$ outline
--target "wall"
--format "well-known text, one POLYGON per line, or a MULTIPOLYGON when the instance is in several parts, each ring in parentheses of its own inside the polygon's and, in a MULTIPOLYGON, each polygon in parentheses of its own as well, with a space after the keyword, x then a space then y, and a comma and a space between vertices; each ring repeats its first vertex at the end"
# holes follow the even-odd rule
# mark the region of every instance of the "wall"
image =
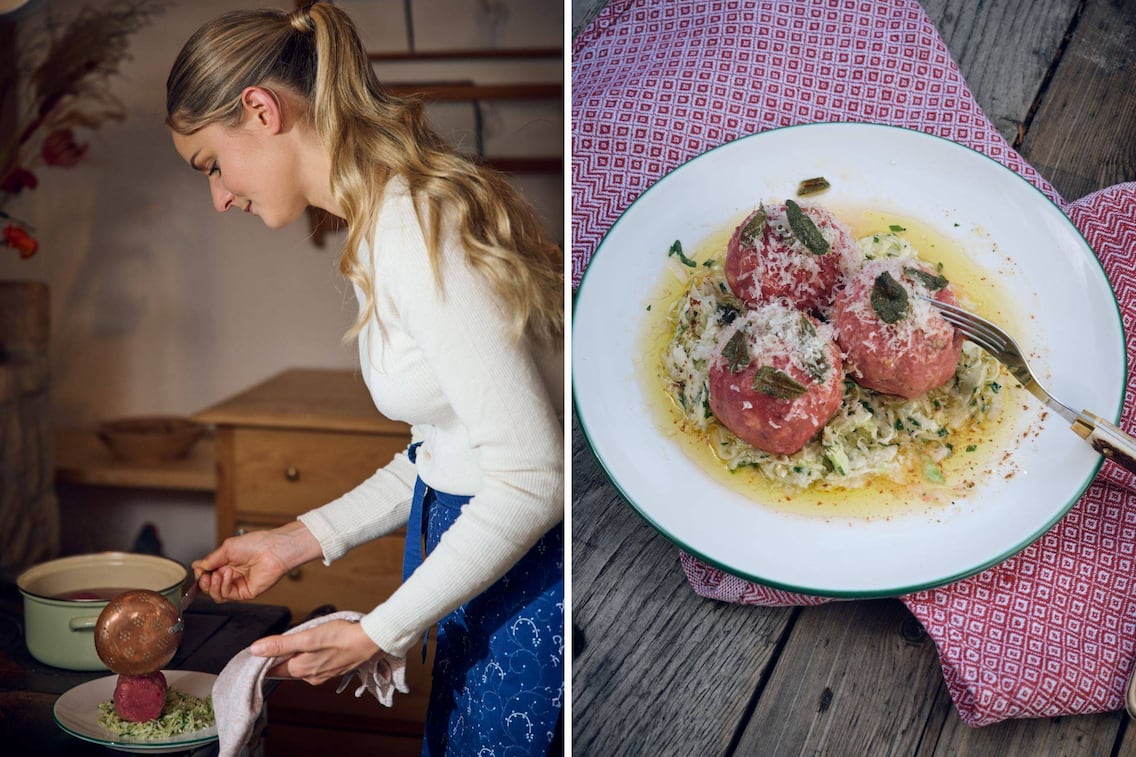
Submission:
MULTIPOLYGON (((341 344, 341 336, 354 318, 355 299, 336 271, 336 235, 322 251, 310 243, 305 220, 274 232, 244 213, 219 215, 212 209, 205 180, 181 162, 163 125, 165 76, 175 54, 196 26, 228 9, 266 5, 242 0, 179 0, 131 39, 131 56, 111 88, 128 109, 126 119, 80 135, 91 146, 84 161, 72 169, 41 169, 39 187, 18 197, 4 209, 36 226, 41 251, 30 260, 20 261, 12 250, 0 247, 0 279, 46 280, 51 287, 53 415, 58 426, 83 426, 104 418, 151 413, 191 414, 288 367, 355 367, 355 347, 341 344)), ((70 511, 64 513, 66 543, 77 549, 106 548, 134 533, 142 521, 157 518, 170 555, 189 560, 213 542, 210 501, 144 492, 68 492, 70 511)), ((486 14, 507 13, 490 31, 511 45, 530 36, 543 43, 562 40, 563 8, 558 0, 526 3, 515 0, 412 0, 419 35, 425 33, 430 18, 446 17, 451 27, 475 29, 486 14), (532 5, 545 5, 544 13, 532 13, 532 5)), ((558 239, 563 240, 563 178, 532 175, 517 179, 558 239)), ((505 131, 496 138, 521 146, 536 139, 546 151, 551 130, 563 133, 562 104, 554 115, 495 121, 505 131)), ((407 34, 403 0, 361 3, 388 45, 399 47, 397 32, 407 34)), ((13 16, 21 26, 39 23, 49 14, 68 14, 85 5, 77 0, 34 0, 13 16)), ((564 148, 562 136, 551 147, 564 148)))

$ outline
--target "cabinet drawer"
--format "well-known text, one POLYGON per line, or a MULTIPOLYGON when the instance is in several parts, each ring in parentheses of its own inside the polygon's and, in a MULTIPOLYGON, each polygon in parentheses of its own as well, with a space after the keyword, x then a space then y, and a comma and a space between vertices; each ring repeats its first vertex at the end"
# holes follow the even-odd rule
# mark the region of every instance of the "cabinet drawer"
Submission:
POLYGON ((237 428, 232 431, 228 476, 231 482, 234 506, 239 520, 241 514, 294 516, 327 503, 353 488, 389 462, 394 455, 408 447, 409 436, 271 429, 237 428))
MULTIPOLYGON (((281 579, 274 587, 257 598, 257 602, 286 606, 291 610, 294 621, 301 621, 320 605, 331 604, 338 610, 353 610, 366 613, 388 597, 401 583, 401 572, 405 533, 400 531, 357 547, 328 567, 318 560, 303 565, 281 579)), ((265 528, 265 525, 238 524, 238 529, 249 531, 265 528)))
MULTIPOLYGON (((419 756, 431 685, 434 653, 434 638, 432 630, 427 659, 423 661, 420 644, 416 644, 408 651, 406 662, 406 679, 409 694, 395 693, 392 707, 388 709, 380 704, 368 693, 357 699, 353 695, 359 679, 353 679, 349 687, 339 694, 334 693, 339 681, 335 680, 316 687, 297 681, 281 681, 268 700, 268 709, 270 755, 276 755, 278 747, 284 749, 283 745, 274 742, 279 726, 284 725, 316 730, 339 748, 349 743, 351 738, 360 739, 360 746, 372 747, 363 750, 363 754, 382 754, 386 757, 404 752, 387 750, 404 740, 417 744, 417 751, 409 752, 419 756), (397 736, 393 744, 387 744, 378 734, 397 736)), ((318 751, 280 751, 280 754, 318 754, 318 751)))

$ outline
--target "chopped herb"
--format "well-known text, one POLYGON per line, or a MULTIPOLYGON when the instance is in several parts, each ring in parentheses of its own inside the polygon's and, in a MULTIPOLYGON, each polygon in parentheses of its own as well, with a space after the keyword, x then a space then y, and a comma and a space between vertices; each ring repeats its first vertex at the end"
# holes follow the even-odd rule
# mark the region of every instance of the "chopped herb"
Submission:
POLYGON ((686 257, 683 251, 680 240, 676 240, 669 249, 668 257, 677 255, 681 262, 688 267, 695 267, 697 264, 692 260, 686 257))
POLYGON ((737 373, 745 369, 749 364, 751 360, 749 353, 747 339, 745 333, 740 329, 731 336, 723 348, 722 356, 726 358, 730 373, 737 373))
POLYGON ((889 226, 889 230, 894 233, 906 231, 906 228, 900 225, 893 224, 889 226))
POLYGON ((876 278, 870 297, 871 304, 875 312, 884 323, 893 324, 904 318, 909 312, 909 302, 907 292, 886 270, 876 278))
POLYGON ((754 376, 752 387, 755 391, 780 399, 792 400, 804 394, 807 390, 804 386, 782 371, 767 365, 759 367, 754 376))
POLYGON ((716 260, 712 258, 709 258, 701 264, 705 267, 710 268, 714 266, 716 262, 716 260))
POLYGON ((763 235, 767 221, 765 212, 763 207, 760 207, 752 213, 742 230, 739 239, 740 245, 744 247, 754 246, 759 238, 763 235))
POLYGON ((832 465, 835 472, 842 476, 847 475, 850 462, 842 446, 838 444, 826 444, 824 447, 826 457, 832 465))
POLYGON ((908 417, 906 422, 911 426, 915 428, 920 428, 921 424, 918 420, 914 418, 908 417))
POLYGON ((949 429, 945 428, 940 428, 937 433, 940 438, 945 437, 949 435, 949 429))
POLYGON ((864 409, 870 414, 875 416, 875 411, 872 406, 867 400, 861 399, 859 402, 864 409))
POLYGON ((650 304, 646 306, 646 310, 649 311, 651 311, 652 307, 650 304))
POLYGON ((786 206, 788 223, 793 233, 802 244, 814 254, 823 255, 829 251, 829 244, 815 224, 794 200, 786 200, 786 206))
POLYGON ((904 429, 902 419, 897 419, 894 424, 894 429, 898 431, 903 431, 904 429))
POLYGON ((831 187, 830 183, 822 176, 802 180, 799 184, 797 192, 797 196, 806 196, 820 193, 825 191, 831 187))
POLYGON ((941 484, 945 483, 945 479, 941 470, 938 466, 933 463, 929 462, 924 464, 923 469, 923 475, 925 479, 933 483, 941 484))
POLYGON ((978 445, 972 444, 966 446, 965 451, 968 452, 972 452, 976 451, 978 445))
POLYGON ((995 381, 994 381, 989 382, 989 386, 992 392, 997 393, 1001 390, 1001 385, 995 381))
POLYGON ((922 283, 928 290, 933 292, 938 291, 946 287, 950 283, 947 279, 940 275, 932 275, 918 268, 912 267, 905 267, 904 271, 909 277, 922 283))

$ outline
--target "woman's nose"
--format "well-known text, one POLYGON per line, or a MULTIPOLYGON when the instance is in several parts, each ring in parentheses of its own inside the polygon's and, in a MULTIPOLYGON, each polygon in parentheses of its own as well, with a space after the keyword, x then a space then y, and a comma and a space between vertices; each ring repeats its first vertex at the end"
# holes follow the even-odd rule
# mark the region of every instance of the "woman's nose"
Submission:
POLYGON ((211 194, 215 209, 219 212, 225 212, 231 207, 235 199, 234 195, 230 192, 219 182, 212 182, 210 188, 211 194))

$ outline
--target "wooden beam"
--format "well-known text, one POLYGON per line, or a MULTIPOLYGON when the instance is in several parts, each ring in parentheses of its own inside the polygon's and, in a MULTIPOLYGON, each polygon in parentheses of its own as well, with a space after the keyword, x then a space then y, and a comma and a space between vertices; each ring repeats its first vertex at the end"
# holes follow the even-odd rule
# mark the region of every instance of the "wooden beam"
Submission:
POLYGON ((428 51, 388 52, 368 52, 368 58, 374 62, 418 62, 464 60, 468 59, 487 60, 563 59, 563 52, 562 48, 515 48, 511 49, 463 49, 428 51))
POLYGON ((563 87, 558 83, 506 84, 440 83, 392 83, 388 82, 383 84, 387 91, 402 97, 415 96, 431 101, 517 100, 541 100, 560 99, 563 95, 563 87))

